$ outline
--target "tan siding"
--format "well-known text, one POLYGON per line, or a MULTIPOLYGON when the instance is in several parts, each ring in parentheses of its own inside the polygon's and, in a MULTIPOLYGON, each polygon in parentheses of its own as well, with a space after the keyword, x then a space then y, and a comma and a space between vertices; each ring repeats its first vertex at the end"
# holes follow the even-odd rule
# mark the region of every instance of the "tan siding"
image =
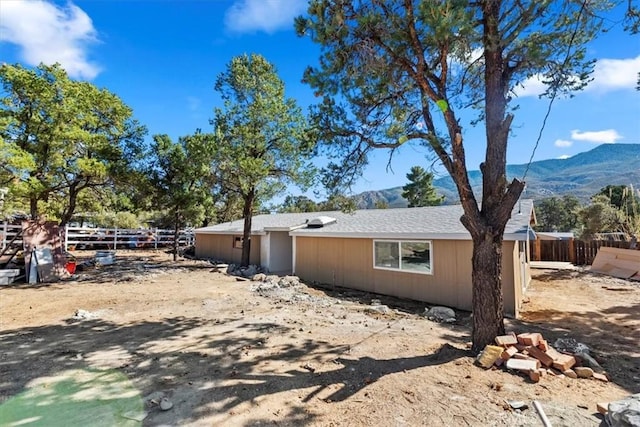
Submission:
MULTIPOLYGON (((231 263, 240 263, 241 260, 242 250, 238 248, 234 248, 233 245, 235 235, 207 234, 197 234, 196 237, 195 251, 196 257, 203 258, 210 258, 231 263)), ((250 264, 260 264, 260 236, 252 236, 250 260, 250 264)))
POLYGON ((432 241, 434 269, 433 275, 400 272, 373 268, 373 241, 369 239, 352 239, 296 237, 296 273, 302 279, 378 293, 451 306, 471 310, 471 241, 432 241))
MULTIPOLYGON (((419 274, 377 269, 373 268, 373 239, 322 238, 298 236, 296 240, 296 274, 304 280, 345 287, 454 307, 470 311, 472 307, 472 264, 472 241, 432 240, 433 260, 434 266, 432 275, 419 274)), ((514 314, 516 298, 519 298, 519 293, 514 294, 514 274, 519 274, 519 269, 514 269, 518 259, 517 245, 512 242, 505 242, 503 257, 503 291, 505 295, 505 312, 514 314)))

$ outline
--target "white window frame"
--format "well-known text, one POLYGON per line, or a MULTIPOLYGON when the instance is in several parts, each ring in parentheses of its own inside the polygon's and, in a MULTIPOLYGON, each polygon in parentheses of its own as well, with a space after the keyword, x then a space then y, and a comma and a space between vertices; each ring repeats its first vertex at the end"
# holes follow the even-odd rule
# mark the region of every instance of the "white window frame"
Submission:
POLYGON ((374 239, 372 247, 373 267, 374 269, 391 271, 413 274, 433 275, 434 268, 433 263, 433 244, 431 240, 427 240, 385 239, 374 239), (402 243, 427 243, 429 246, 429 261, 430 267, 429 271, 421 271, 405 269, 402 269, 402 264, 401 247, 402 243), (400 255, 398 262, 399 266, 398 268, 386 267, 381 267, 376 265, 376 242, 387 243, 398 243, 398 252, 400 255))

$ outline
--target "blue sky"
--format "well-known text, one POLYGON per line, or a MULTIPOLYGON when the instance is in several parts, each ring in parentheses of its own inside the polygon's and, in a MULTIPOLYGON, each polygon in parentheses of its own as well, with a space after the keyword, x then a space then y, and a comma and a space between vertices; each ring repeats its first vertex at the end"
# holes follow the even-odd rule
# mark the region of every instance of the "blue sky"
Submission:
MULTIPOLYGON (((36 0, 1 0, 0 5, 0 61, 33 66, 39 63, 61 63, 73 78, 87 80, 120 96, 134 111, 134 116, 149 128, 149 135, 166 133, 174 138, 192 133, 198 128, 209 132, 213 108, 221 103, 213 87, 216 77, 233 57, 245 53, 259 53, 275 65, 286 86, 287 96, 295 98, 303 108, 315 101, 312 90, 301 82, 303 70, 318 61, 319 49, 307 39, 297 37, 293 30, 293 17, 305 12, 305 0, 77 0, 73 2, 36 0)), ((566 157, 589 150, 602 143, 640 143, 640 92, 634 91, 640 64, 640 37, 623 33, 618 25, 589 46, 589 56, 598 59, 594 80, 586 90, 569 99, 559 99, 555 103, 534 160, 566 157)), ((548 103, 537 98, 541 85, 532 78, 519 92, 519 104, 508 152, 508 163, 513 164, 526 163, 531 155, 548 103)), ((382 151, 377 154, 353 191, 375 190, 406 184, 406 172, 414 165, 430 166, 425 149, 408 146, 401 149, 391 164, 394 172, 386 172, 388 154, 382 151)), ((484 155, 484 130, 467 128, 464 134, 469 168, 476 170, 484 155)), ((620 19, 620 12, 611 19, 620 19)))

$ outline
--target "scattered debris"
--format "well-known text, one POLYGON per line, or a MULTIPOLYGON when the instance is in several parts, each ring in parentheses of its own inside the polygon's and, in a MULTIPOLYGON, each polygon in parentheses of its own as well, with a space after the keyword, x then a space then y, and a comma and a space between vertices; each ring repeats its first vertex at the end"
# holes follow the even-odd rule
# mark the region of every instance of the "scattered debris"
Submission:
POLYGON ((115 263, 116 256, 115 251, 110 251, 106 250, 108 251, 97 251, 95 257, 95 264, 98 265, 110 265, 115 263))
POLYGON ((512 409, 517 410, 523 410, 528 409, 528 405, 524 401, 512 400, 505 400, 505 401, 512 409))
POLYGON ((487 345, 477 358, 477 363, 481 366, 488 369, 500 358, 503 352, 503 347, 487 345))
POLYGON ((280 302, 293 303, 305 302, 327 307, 332 305, 338 303, 337 299, 325 296, 315 296, 310 294, 308 286, 301 282, 297 276, 289 276, 267 275, 263 273, 259 273, 252 276, 250 290, 256 292, 262 296, 279 299, 280 302))
POLYGON ((435 306, 430 309, 425 309, 424 316, 431 320, 439 322, 447 323, 451 323, 456 321, 455 311, 451 308, 439 306, 435 306))
POLYGON ((572 339, 560 339, 556 341, 556 345, 561 351, 549 345, 539 332, 529 332, 518 334, 512 333, 494 338, 497 345, 487 345, 477 357, 476 362, 479 366, 488 369, 494 366, 499 367, 503 366, 509 370, 517 371, 526 376, 534 383, 539 382, 542 377, 548 374, 554 376, 562 375, 574 379, 581 378, 587 379, 591 378, 605 382, 609 379, 600 366, 588 354, 589 350, 587 346, 572 339), (595 363, 601 372, 596 372, 592 367, 595 363))
POLYGON ((252 278, 257 274, 263 272, 260 266, 254 265, 250 265, 245 267, 235 264, 230 264, 227 268, 227 274, 238 276, 246 278, 252 278))
POLYGON ((621 400, 612 402, 609 403, 605 417, 607 424, 612 427, 636 427, 640 426, 640 393, 638 393, 621 400))
POLYGON ((308 363, 307 363, 303 365, 302 368, 307 370, 313 373, 315 372, 316 368, 311 365, 308 363))
POLYGON ((551 427, 551 424, 543 409, 541 405, 538 401, 534 400, 533 403, 534 408, 535 408, 539 415, 544 426, 547 427, 551 427))

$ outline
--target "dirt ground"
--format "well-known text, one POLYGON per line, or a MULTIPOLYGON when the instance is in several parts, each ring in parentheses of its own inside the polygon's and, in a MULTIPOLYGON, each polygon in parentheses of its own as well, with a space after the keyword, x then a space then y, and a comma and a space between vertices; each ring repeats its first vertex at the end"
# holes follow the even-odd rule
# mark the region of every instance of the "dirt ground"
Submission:
POLYGON ((509 320, 507 330, 541 332, 552 345, 557 338, 573 338, 591 348, 591 354, 606 370, 612 382, 545 375, 538 384, 522 376, 497 369, 485 370, 475 365, 469 349, 470 313, 459 312, 455 324, 439 324, 422 317, 426 304, 341 289, 327 289, 303 285, 267 287, 220 273, 207 261, 181 260, 175 264, 165 252, 118 252, 116 264, 79 271, 71 280, 53 284, 0 286, 0 425, 245 426, 271 425, 348 426, 466 426, 542 426, 532 402, 537 399, 554 427, 600 425, 603 418, 596 413, 596 403, 612 401, 640 391, 640 284, 580 271, 536 270, 521 320, 509 320), (368 311, 373 298, 391 308, 387 314, 368 311), (514 410, 506 401, 522 401, 528 408, 514 410))

